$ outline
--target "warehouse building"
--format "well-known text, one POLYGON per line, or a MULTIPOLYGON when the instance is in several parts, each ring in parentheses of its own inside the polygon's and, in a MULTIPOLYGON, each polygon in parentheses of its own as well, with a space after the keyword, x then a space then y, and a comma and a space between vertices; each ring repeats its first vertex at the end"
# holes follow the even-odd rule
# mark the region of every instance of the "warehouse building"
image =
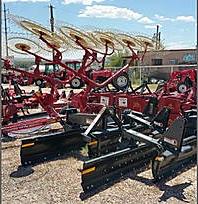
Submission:
MULTIPOLYGON (((141 68, 142 76, 144 79, 148 79, 148 81, 155 80, 153 81, 157 81, 154 79, 161 80, 159 79, 167 80, 169 77, 170 73, 174 71, 187 69, 190 68, 195 68, 197 63, 197 49, 176 49, 174 50, 169 50, 153 51, 149 51, 145 53, 144 59, 141 65, 142 66, 144 66, 141 68)), ((139 53, 140 57, 143 53, 139 53)))
POLYGON ((156 65, 171 65, 190 64, 196 64, 197 62, 197 56, 196 49, 179 49, 175 50, 171 50, 153 51, 148 51, 145 55, 143 63, 143 65, 151 65, 149 66, 156 65))

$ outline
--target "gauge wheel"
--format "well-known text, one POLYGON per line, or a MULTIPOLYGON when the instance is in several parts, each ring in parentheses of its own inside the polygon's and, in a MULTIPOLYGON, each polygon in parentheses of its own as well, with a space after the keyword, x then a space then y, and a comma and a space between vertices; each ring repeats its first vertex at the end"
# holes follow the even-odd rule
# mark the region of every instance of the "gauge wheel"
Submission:
POLYGON ((70 87, 74 89, 78 89, 83 87, 84 84, 82 80, 78 78, 75 78, 71 80, 70 83, 70 87))
POLYGON ((38 87, 43 88, 45 87, 44 81, 41 79, 39 79, 35 81, 36 86, 40 86, 38 87))
POLYGON ((122 73, 121 75, 112 80, 112 85, 118 90, 122 90, 126 89, 129 85, 129 78, 127 73, 122 73))
POLYGON ((182 93, 186 92, 188 88, 186 84, 184 83, 178 83, 177 87, 177 91, 180 93, 182 93))

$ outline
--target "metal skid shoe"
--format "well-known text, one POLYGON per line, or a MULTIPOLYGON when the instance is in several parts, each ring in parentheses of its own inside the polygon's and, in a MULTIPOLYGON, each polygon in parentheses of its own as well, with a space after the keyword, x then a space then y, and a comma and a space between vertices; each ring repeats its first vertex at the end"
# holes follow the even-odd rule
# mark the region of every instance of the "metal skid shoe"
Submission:
POLYGON ((159 155, 152 160, 152 173, 155 180, 157 181, 161 179, 166 178, 171 176, 179 170, 180 170, 184 167, 186 167, 189 163, 194 162, 196 161, 197 147, 197 126, 196 128, 197 120, 197 114, 195 111, 191 110, 192 111, 187 111, 186 115, 185 113, 185 118, 178 120, 176 120, 172 126, 163 135, 162 146, 164 147, 164 151, 159 155))
POLYGON ((121 177, 125 174, 135 170, 135 171, 140 170, 152 161, 152 171, 154 178, 160 178, 163 173, 167 172, 171 172, 168 170, 174 169, 178 163, 191 158, 196 154, 196 135, 186 135, 186 128, 188 125, 188 118, 181 117, 175 120, 173 124, 163 133, 162 133, 160 138, 156 139, 137 131, 130 129, 122 128, 122 137, 127 140, 131 141, 127 147, 123 149, 94 158, 84 162, 83 167, 81 171, 82 181, 81 183, 84 193, 86 193, 95 189, 110 182, 114 181, 121 177))
POLYGON ((24 167, 24 165, 32 165, 56 158, 56 157, 72 151, 80 149, 85 143, 81 134, 86 128, 89 124, 88 120, 92 121, 94 119, 95 115, 77 113, 77 110, 73 108, 68 108, 70 109, 65 110, 66 116, 66 122, 62 120, 60 122, 63 127, 63 129, 57 132, 44 135, 37 136, 22 140, 20 153, 21 159, 21 163, 24 167))

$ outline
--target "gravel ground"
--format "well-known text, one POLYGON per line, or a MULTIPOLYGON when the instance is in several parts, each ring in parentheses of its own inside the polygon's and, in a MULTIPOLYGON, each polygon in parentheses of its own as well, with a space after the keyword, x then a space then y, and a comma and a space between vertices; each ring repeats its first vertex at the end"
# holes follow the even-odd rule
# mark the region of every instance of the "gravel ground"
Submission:
POLYGON ((174 178, 163 184, 163 183, 157 186, 152 183, 152 176, 150 170, 145 171, 135 176, 135 175, 130 174, 125 178, 106 189, 105 189, 83 201, 79 197, 82 190, 80 183, 81 183, 80 173, 78 169, 82 168, 82 162, 75 157, 75 154, 68 155, 58 160, 38 165, 32 168, 33 173, 26 176, 20 177, 16 170, 20 164, 19 152, 20 148, 19 147, 20 141, 14 141, 16 142, 5 143, 3 144, 2 157, 2 203, 7 204, 19 204, 36 203, 40 204, 57 203, 102 203, 135 203, 133 204, 146 203, 150 204, 159 203, 196 203, 196 174, 197 168, 193 167, 174 178))

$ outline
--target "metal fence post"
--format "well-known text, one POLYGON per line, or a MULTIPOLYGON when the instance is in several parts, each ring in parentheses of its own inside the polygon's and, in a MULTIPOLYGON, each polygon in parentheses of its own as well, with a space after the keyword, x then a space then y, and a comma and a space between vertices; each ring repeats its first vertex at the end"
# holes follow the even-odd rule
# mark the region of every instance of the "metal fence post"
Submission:
POLYGON ((171 75, 174 70, 172 69, 174 69, 172 65, 171 68, 171 75))
POLYGON ((141 69, 139 65, 138 70, 139 68, 140 78, 140 84, 141 86, 142 78, 141 80, 142 76, 141 69))

